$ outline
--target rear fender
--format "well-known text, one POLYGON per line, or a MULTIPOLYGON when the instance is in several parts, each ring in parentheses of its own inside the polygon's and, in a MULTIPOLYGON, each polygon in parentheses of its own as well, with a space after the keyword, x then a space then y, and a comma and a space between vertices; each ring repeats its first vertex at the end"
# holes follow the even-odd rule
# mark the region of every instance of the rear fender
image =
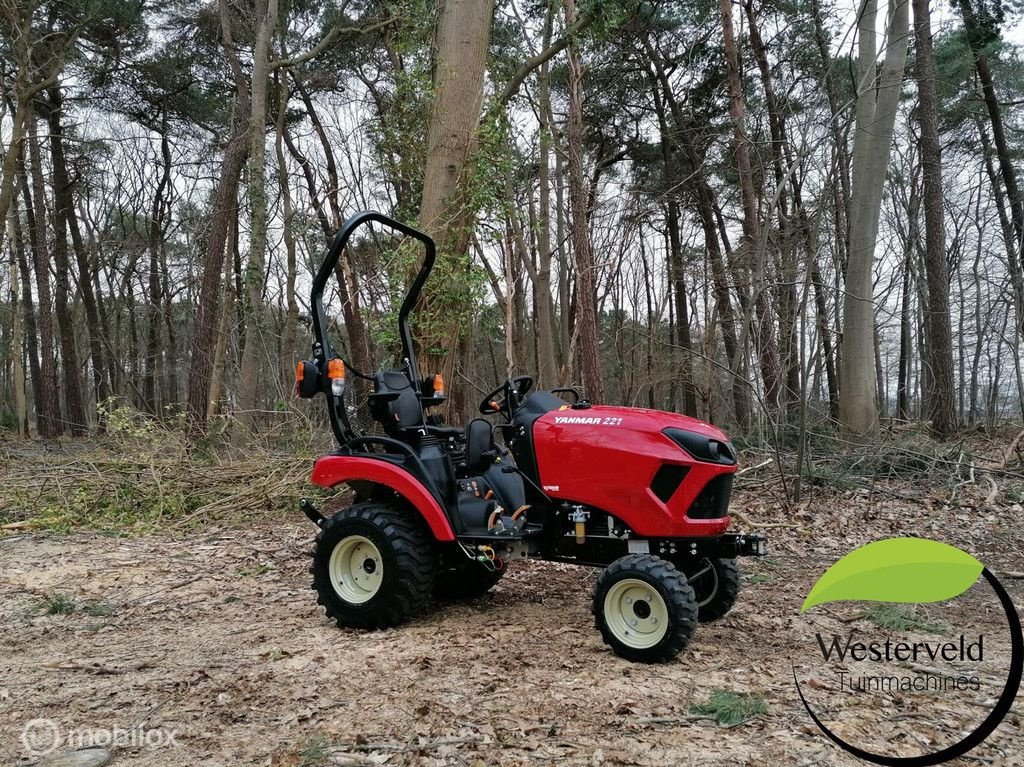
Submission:
POLYGON ((411 505, 426 521, 435 539, 439 541, 455 541, 455 535, 447 515, 429 490, 407 470, 382 460, 355 456, 326 456, 316 460, 311 477, 312 483, 325 488, 333 488, 341 484, 370 483, 383 486, 397 493, 411 505))

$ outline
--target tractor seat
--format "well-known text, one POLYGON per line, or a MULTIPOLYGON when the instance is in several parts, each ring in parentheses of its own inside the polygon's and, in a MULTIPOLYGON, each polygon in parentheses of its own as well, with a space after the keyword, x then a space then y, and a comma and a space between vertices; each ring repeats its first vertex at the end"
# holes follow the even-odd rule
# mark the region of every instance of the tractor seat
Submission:
POLYGON ((376 420, 381 423, 387 432, 399 432, 406 429, 422 427, 424 423, 423 409, 418 389, 414 387, 403 371, 384 371, 373 375, 373 392, 369 396, 371 413, 376 420))
POLYGON ((505 471, 505 468, 514 465, 510 455, 499 460, 499 449, 495 442, 492 425, 482 417, 468 422, 466 429, 466 467, 470 475, 478 475, 482 478, 484 486, 492 491, 495 499, 509 514, 526 504, 525 488, 521 477, 516 471, 505 471))
POLYGON ((495 442, 491 423, 482 418, 477 418, 470 421, 465 428, 466 442, 466 467, 469 474, 482 474, 494 463, 498 456, 498 451, 495 442))
POLYGON ((525 399, 521 404, 519 410, 526 414, 533 416, 538 416, 551 411, 560 409, 570 404, 568 402, 550 391, 538 390, 527 395, 525 399))

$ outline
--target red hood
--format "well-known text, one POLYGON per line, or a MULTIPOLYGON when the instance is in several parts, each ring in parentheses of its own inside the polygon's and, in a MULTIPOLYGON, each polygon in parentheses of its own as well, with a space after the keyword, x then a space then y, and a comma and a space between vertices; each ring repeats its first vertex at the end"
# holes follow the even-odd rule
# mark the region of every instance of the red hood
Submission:
POLYGON ((701 537, 721 534, 729 525, 729 516, 689 517, 688 511, 698 496, 716 476, 735 473, 737 466, 698 459, 664 432, 667 428, 685 431, 725 443, 728 437, 720 430, 700 420, 677 414, 641 408, 602 406, 574 409, 567 405, 541 415, 533 424, 534 452, 542 490, 553 498, 602 510, 624 521, 637 535, 653 537, 701 537), (665 465, 686 466, 683 482, 667 500, 657 496, 652 489, 654 478, 665 465))
POLYGON ((556 411, 557 415, 628 418, 633 429, 660 432, 667 428, 678 428, 697 433, 722 441, 728 441, 728 435, 717 427, 695 418, 675 413, 644 408, 595 405, 587 409, 570 409, 556 411))

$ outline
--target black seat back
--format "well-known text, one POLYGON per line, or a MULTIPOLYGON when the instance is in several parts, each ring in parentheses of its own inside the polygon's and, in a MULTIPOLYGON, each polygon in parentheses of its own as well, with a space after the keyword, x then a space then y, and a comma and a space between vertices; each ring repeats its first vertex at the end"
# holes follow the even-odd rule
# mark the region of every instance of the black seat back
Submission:
POLYGON ((469 473, 476 474, 484 472, 494 461, 497 455, 492 427, 491 423, 482 418, 477 418, 470 421, 466 427, 466 465, 469 473))
POLYGON ((370 396, 372 416, 383 425, 387 432, 424 426, 424 416, 418 388, 414 386, 403 371, 385 371, 374 374, 374 392, 370 396))

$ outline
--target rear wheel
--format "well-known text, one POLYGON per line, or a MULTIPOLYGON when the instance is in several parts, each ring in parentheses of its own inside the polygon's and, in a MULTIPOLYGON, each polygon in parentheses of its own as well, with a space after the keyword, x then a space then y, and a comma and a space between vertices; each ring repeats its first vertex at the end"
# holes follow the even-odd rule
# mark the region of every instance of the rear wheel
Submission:
POLYGON ((488 569, 484 564, 463 558, 462 562, 439 571, 435 580, 433 592, 436 599, 450 601, 471 599, 483 596, 500 581, 507 569, 507 565, 499 570, 488 569))
POLYGON ((407 620, 423 608, 430 594, 436 572, 436 555, 433 542, 423 520, 396 504, 373 501, 356 504, 330 517, 317 537, 311 571, 318 602, 339 626, 372 629, 394 626, 407 620))
POLYGON ((697 563, 687 569, 688 579, 695 592, 698 609, 698 618, 701 623, 710 622, 723 617, 732 609, 738 597, 741 581, 739 569, 735 559, 701 558, 697 563))
POLYGON ((644 662, 664 662, 674 659, 688 644, 697 626, 697 608, 694 593, 684 574, 669 562, 650 554, 631 554, 616 560, 603 571, 594 587, 593 610, 596 625, 604 640, 616 654, 629 660, 644 662))

